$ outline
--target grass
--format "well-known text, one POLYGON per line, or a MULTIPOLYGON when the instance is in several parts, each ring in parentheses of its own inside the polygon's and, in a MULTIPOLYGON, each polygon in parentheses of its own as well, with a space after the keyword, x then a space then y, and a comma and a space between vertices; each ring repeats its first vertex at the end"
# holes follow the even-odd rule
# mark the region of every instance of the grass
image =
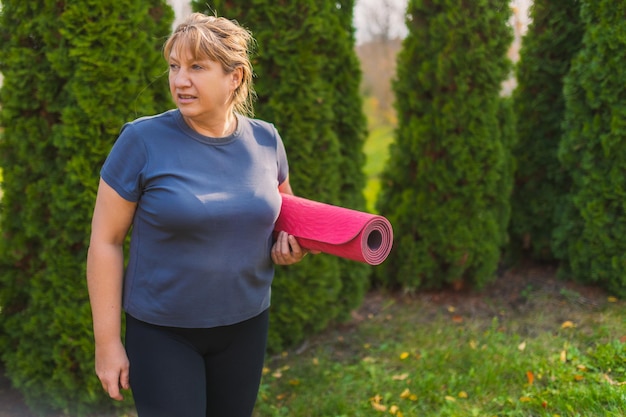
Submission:
POLYGON ((447 295, 371 294, 358 316, 350 324, 338 325, 311 339, 301 351, 287 352, 268 361, 264 375, 255 417, 296 416, 300 417, 425 416, 626 416, 626 347, 623 337, 626 333, 625 303, 601 296, 590 305, 580 304, 586 297, 566 295, 540 287, 534 290, 518 291, 514 302, 502 302, 502 294, 465 294, 453 300, 437 301, 447 295))
POLYGON ((390 117, 385 118, 377 115, 376 103, 375 99, 370 98, 365 100, 364 105, 364 110, 368 119, 368 128, 369 134, 364 147, 364 151, 366 155, 366 162, 364 170, 367 180, 364 192, 366 199, 368 203, 367 210, 372 213, 376 212, 375 207, 375 201, 381 186, 379 176, 383 169, 388 157, 389 151, 389 145, 393 142, 394 128, 393 121, 389 121, 390 117))

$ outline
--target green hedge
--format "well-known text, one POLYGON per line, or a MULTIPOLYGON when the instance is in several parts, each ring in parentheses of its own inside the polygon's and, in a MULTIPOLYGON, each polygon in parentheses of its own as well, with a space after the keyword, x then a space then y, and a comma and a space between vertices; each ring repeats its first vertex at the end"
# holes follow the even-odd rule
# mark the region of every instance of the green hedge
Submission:
POLYGON ((578 280, 600 284, 620 296, 626 296, 626 116, 626 96, 623 89, 626 84, 626 13, 626 0, 587 0, 581 2, 581 16, 585 29, 581 50, 574 58, 570 71, 564 81, 565 110, 564 135, 559 147, 558 156, 572 182, 569 203, 562 208, 563 214, 557 232, 558 243, 564 248, 562 257, 565 271, 578 280))
POLYGON ((160 55, 160 46, 170 29, 173 13, 164 1, 75 1, 71 2, 3 0, 0 18, 0 70, 5 77, 0 96, 1 107, 0 122, 4 129, 1 145, 0 164, 3 171, 0 255, 1 354, 9 379, 23 394, 29 406, 42 415, 51 409, 71 415, 84 415, 95 408, 112 406, 94 373, 92 328, 84 272, 90 225, 100 167, 124 122, 141 115, 152 114, 170 107, 166 80, 158 80, 167 68, 160 55))
POLYGON ((563 133, 562 126, 565 108, 563 93, 563 78, 569 70, 572 57, 580 50, 583 30, 580 14, 580 0, 535 0, 530 10, 531 23, 523 40, 517 71, 518 85, 513 94, 515 111, 518 119, 516 126, 519 139, 514 151, 518 164, 512 201, 512 213, 510 229, 512 255, 516 258, 524 257, 544 261, 553 260, 552 238, 564 199, 570 186, 556 154, 563 133))
POLYGON ((408 35, 404 41, 397 62, 397 75, 393 87, 395 93, 398 124, 395 141, 390 150, 390 158, 383 174, 378 205, 380 213, 387 216, 395 228, 395 243, 389 258, 376 272, 377 283, 389 286, 401 286, 408 289, 442 286, 446 284, 480 286, 493 279, 506 233, 503 228, 508 221, 508 204, 510 186, 509 145, 512 139, 504 137, 500 121, 508 119, 500 93, 501 84, 509 74, 510 66, 506 53, 512 39, 511 29, 507 24, 510 12, 507 0, 477 0, 467 7, 454 0, 409 0, 407 14, 408 35))
MULTIPOLYGON (((326 0, 290 0, 282 2, 279 8, 272 0, 216 1, 212 1, 208 12, 204 1, 192 2, 194 10, 234 19, 252 32, 258 43, 253 63, 256 75, 255 82, 258 98, 255 108, 257 116, 276 125, 285 143, 290 163, 290 180, 296 194, 314 200, 361 209, 365 206, 362 192, 365 185, 363 144, 365 139, 366 120, 362 112, 362 102, 358 91, 361 75, 354 49, 354 31, 352 26, 353 0, 334 1, 326 0)), ((278 268, 273 287, 269 350, 275 351, 297 344, 313 333, 323 329, 333 320, 346 317, 350 310, 360 304, 368 284, 369 266, 342 260, 325 254, 306 258, 301 264, 278 268)))

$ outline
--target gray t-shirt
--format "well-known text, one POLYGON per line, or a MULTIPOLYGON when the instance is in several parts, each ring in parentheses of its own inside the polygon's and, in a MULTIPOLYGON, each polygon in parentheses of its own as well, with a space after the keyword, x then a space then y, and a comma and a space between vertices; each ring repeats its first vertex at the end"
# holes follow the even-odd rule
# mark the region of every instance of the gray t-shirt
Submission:
POLYGON ((273 228, 282 203, 277 187, 288 177, 288 164, 282 140, 274 126, 263 121, 238 116, 238 128, 230 137, 212 138, 200 135, 187 125, 177 109, 159 115, 138 119, 124 126, 101 171, 102 179, 126 200, 138 203, 133 222, 128 266, 125 273, 123 303, 125 311, 137 319, 158 325, 191 328, 204 328, 232 324, 251 318, 268 308, 270 303, 270 290, 274 269, 270 256, 273 228))

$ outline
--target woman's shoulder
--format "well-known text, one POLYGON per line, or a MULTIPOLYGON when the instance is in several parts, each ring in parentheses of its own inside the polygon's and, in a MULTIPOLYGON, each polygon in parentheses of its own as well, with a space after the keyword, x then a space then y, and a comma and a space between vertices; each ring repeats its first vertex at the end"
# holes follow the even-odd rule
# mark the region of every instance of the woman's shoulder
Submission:
POLYGON ((139 126, 146 125, 160 124, 164 123, 173 122, 176 120, 178 113, 178 109, 173 109, 158 114, 152 115, 142 116, 135 119, 127 123, 127 125, 139 126))
POLYGON ((272 132, 276 131, 274 124, 264 120, 240 115, 238 115, 239 119, 250 126, 254 131, 263 130, 268 132, 272 132))

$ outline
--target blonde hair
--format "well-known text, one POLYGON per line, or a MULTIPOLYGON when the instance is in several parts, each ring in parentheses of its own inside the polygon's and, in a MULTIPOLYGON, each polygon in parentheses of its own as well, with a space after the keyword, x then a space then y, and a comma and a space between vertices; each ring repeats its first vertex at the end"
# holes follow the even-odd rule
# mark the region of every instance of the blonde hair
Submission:
POLYGON ((189 51, 193 58, 199 60, 208 59, 220 63, 225 73, 230 74, 237 68, 242 68, 242 79, 240 85, 233 93, 232 102, 235 111, 245 116, 253 116, 254 111, 253 104, 255 97, 252 79, 253 71, 250 59, 250 50, 254 45, 254 39, 249 31, 240 26, 237 22, 221 17, 208 16, 201 13, 193 13, 178 26, 164 44, 163 51, 164 58, 168 60, 172 49, 189 51))

